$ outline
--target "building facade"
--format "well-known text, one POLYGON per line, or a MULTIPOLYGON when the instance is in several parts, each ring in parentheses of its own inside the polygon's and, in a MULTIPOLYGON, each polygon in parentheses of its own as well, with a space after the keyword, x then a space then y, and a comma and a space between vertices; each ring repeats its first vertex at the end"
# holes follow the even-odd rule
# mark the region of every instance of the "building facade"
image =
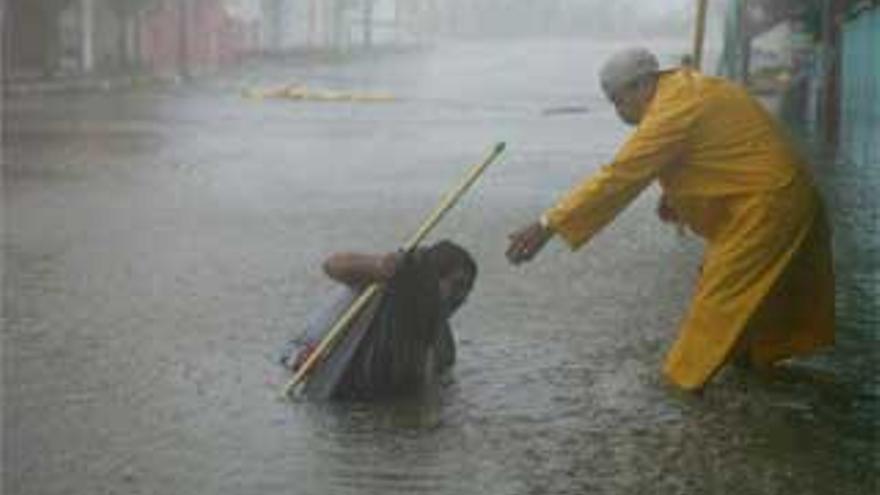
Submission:
POLYGON ((189 72, 209 69, 236 62, 246 55, 260 50, 260 12, 253 0, 6 0, 3 18, 3 78, 47 78, 125 72, 189 72))
POLYGON ((721 74, 753 86, 769 73, 782 82, 781 115, 795 132, 813 143, 827 146, 838 151, 840 157, 861 166, 880 166, 880 48, 880 0, 728 0, 725 27, 725 45, 719 70, 721 74), (761 46, 761 38, 774 30, 783 34, 771 43, 761 46), (766 58, 766 48, 778 55, 770 67, 759 56, 766 58))

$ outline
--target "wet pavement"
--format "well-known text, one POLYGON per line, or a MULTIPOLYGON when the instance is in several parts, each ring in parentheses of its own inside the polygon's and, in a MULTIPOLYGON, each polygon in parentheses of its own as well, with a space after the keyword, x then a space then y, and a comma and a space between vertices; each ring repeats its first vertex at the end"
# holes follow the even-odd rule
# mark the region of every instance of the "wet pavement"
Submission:
MULTIPOLYGON (((657 191, 652 188, 590 245, 574 254, 555 242, 530 266, 511 268, 503 258, 507 232, 532 219, 574 181, 596 169, 627 133, 599 94, 594 73, 612 45, 556 41, 453 44, 425 52, 341 64, 254 63, 232 73, 184 86, 85 94, 16 96, 4 106, 4 179, 3 492, 9 494, 492 493, 865 494, 878 487, 878 381, 876 372, 878 304, 877 172, 843 164, 821 171, 835 224, 841 299, 840 346, 806 363, 812 379, 792 377, 769 381, 735 370, 724 371, 702 397, 684 396, 664 386, 658 370, 695 278, 701 244, 662 225, 653 217, 657 191), (460 355, 451 381, 436 400, 376 405, 293 404, 277 399, 284 377, 274 363, 280 344, 299 331, 306 315, 333 288, 318 269, 323 256, 334 249, 389 250, 402 243, 461 173, 503 139, 509 150, 430 237, 457 239, 476 255, 481 271, 474 294, 453 320, 460 355), (391 103, 302 102, 242 99, 241 90, 295 82, 326 89, 390 92, 399 98, 391 103), (547 107, 586 106, 588 113, 544 114, 547 107)), ((687 45, 659 47, 673 54, 687 45)))

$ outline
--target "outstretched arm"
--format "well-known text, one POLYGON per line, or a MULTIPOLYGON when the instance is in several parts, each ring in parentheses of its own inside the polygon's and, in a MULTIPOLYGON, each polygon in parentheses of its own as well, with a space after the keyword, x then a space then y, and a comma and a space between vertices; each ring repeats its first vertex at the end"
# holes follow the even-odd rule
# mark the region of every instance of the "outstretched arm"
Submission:
POLYGON ((388 281, 394 274, 397 268, 399 253, 373 254, 346 252, 339 252, 329 256, 322 265, 325 273, 331 278, 337 281, 350 286, 361 286, 373 283, 380 283, 388 281))
POLYGON ((689 137, 703 107, 699 95, 688 89, 663 91, 659 88, 647 114, 611 162, 573 188, 559 201, 545 213, 550 227, 573 249, 580 247, 595 235, 631 202, 671 163, 685 163, 690 144, 689 137))
POLYGON ((541 220, 528 225, 511 234, 508 236, 509 244, 506 254, 509 261, 515 265, 530 261, 544 246, 553 236, 553 232, 546 223, 546 221, 543 217, 541 220))

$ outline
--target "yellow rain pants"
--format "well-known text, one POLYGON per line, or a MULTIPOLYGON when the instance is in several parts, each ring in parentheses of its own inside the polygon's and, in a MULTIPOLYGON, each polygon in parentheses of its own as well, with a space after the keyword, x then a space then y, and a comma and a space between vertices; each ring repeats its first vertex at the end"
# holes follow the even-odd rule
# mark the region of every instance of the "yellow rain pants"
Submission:
POLYGON ((741 354, 757 366, 766 366, 781 359, 804 354, 834 343, 834 279, 831 266, 830 235, 821 202, 801 158, 772 117, 743 89, 726 81, 683 69, 661 74, 655 94, 640 125, 611 162, 568 192, 560 201, 546 212, 550 227, 574 249, 582 246, 655 179, 659 181, 667 201, 681 222, 706 240, 706 251, 693 299, 680 327, 678 337, 667 356, 663 372, 675 385, 688 390, 700 389, 732 356, 741 354))

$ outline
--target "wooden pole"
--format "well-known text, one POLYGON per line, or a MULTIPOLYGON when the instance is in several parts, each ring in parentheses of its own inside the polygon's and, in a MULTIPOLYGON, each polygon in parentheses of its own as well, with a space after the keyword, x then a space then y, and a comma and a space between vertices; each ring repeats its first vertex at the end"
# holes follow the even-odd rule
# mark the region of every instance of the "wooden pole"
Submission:
POLYGON ((701 69, 705 32, 706 17, 708 0, 697 0, 697 12, 695 26, 693 46, 693 67, 697 70, 701 69))
MULTIPOLYGON (((357 315, 380 291, 380 284, 374 283, 369 286, 340 317, 298 370, 291 380, 284 386, 283 397, 291 397, 291 393, 298 385, 302 384, 317 362, 326 354, 345 332, 351 322, 357 315)), ((415 248, 469 188, 484 171, 505 149, 504 142, 496 144, 489 156, 481 164, 474 165, 462 181, 445 195, 441 202, 404 246, 404 251, 410 251, 415 248)))
POLYGON ((743 86, 749 84, 751 65, 751 39, 752 35, 749 17, 749 0, 740 0, 740 19, 739 23, 740 29, 740 46, 739 50, 740 60, 740 69, 739 67, 740 82, 743 86))
POLYGON ((827 143, 835 150, 838 144, 841 95, 840 88, 840 61, 841 37, 839 16, 846 6, 846 0, 831 0, 828 4, 822 20, 824 28, 824 42, 826 46, 825 61, 826 84, 823 90, 823 109, 822 113, 824 125, 824 135, 827 143))

